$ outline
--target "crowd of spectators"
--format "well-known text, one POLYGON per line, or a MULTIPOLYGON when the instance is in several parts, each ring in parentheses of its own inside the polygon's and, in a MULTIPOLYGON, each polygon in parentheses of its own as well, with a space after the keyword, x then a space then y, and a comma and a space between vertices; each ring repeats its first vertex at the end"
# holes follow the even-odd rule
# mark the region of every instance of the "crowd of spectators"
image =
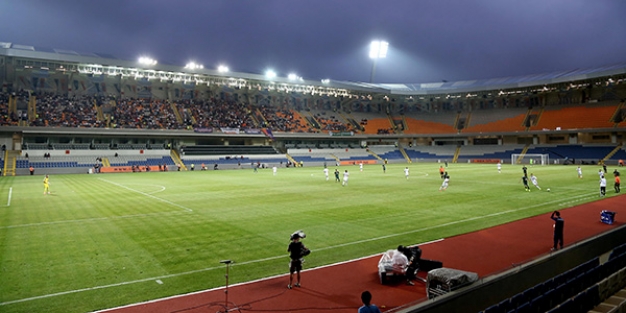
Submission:
POLYGON ((264 127, 268 127, 275 131, 294 132, 314 132, 316 131, 307 126, 305 122, 300 118, 296 118, 295 114, 290 110, 285 108, 281 109, 267 105, 263 105, 258 108, 265 120, 262 124, 264 127))
POLYGON ((123 99, 118 101, 111 115, 110 128, 128 128, 151 129, 183 129, 186 127, 181 123, 179 123, 173 110, 171 105, 165 101, 145 99, 123 99))
POLYGON ((45 93, 36 94, 36 113, 34 117, 30 118, 29 126, 47 126, 76 127, 82 127, 97 128, 105 126, 103 122, 97 120, 97 113, 94 107, 94 97, 82 96, 68 97, 45 93))
POLYGON ((217 131, 222 128, 270 128, 274 131, 316 133, 322 131, 352 131, 353 125, 343 123, 333 116, 329 117, 318 116, 314 119, 319 123, 319 128, 310 125, 301 115, 286 107, 279 108, 267 105, 257 106, 253 104, 215 98, 201 100, 177 100, 171 103, 167 100, 151 99, 135 99, 129 98, 117 99, 94 96, 68 96, 46 93, 30 94, 25 91, 16 94, 0 93, 0 125, 7 126, 24 125, 38 127, 129 128, 140 129, 180 129, 211 128, 217 131), (13 113, 9 111, 9 102, 12 97, 16 97, 21 103, 13 113), (28 103, 31 96, 36 99, 34 116, 29 116, 28 103))
POLYGON ((243 129, 250 128, 254 128, 255 124, 251 116, 250 109, 247 105, 231 100, 227 100, 212 98, 205 100, 194 100, 193 105, 189 106, 191 111, 196 121, 195 127, 227 128, 239 128, 243 129))
POLYGON ((351 124, 345 124, 338 119, 334 116, 326 117, 324 113, 315 114, 315 118, 318 122, 320 124, 320 128, 325 131, 339 131, 343 132, 348 131, 356 131, 351 124))

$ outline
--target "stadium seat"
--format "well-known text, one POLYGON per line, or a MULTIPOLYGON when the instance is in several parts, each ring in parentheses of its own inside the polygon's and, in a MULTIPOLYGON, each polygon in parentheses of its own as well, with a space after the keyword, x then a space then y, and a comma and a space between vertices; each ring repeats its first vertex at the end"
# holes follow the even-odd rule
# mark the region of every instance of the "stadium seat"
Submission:
POLYGON ((516 309, 523 303, 527 302, 526 297, 523 292, 515 295, 510 299, 510 308, 516 309))
POLYGON ((524 303, 523 303, 517 308, 516 313, 530 313, 535 312, 531 309, 531 305, 530 302, 526 302, 524 303))
POLYGON ((484 310, 484 313, 504 313, 504 312, 499 306, 499 304, 495 304, 491 306, 484 310))

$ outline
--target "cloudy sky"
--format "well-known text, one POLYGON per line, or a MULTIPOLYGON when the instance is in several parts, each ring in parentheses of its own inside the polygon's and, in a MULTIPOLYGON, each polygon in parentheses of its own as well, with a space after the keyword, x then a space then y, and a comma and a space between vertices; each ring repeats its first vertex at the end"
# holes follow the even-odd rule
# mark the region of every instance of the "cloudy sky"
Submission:
POLYGON ((232 71, 260 74, 271 68, 281 77, 293 72, 307 79, 330 79, 353 81, 369 81, 372 63, 368 56, 369 42, 374 39, 384 39, 390 43, 388 57, 377 62, 375 76, 376 83, 410 83, 450 81, 525 75, 626 63, 626 1, 622 0, 175 0, 0 0, 0 41, 84 52, 101 52, 132 60, 146 54, 166 64, 183 65, 192 59, 208 68, 216 68, 218 64, 228 65, 232 71))

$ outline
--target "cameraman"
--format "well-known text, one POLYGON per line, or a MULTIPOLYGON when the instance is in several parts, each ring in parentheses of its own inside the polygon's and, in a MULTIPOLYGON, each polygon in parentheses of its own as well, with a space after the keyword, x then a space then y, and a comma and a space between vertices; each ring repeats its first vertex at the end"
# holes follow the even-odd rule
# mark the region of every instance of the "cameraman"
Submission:
POLYGON ((301 277, 300 273, 302 269, 302 257, 308 254, 310 250, 308 250, 300 240, 301 238, 305 238, 305 234, 299 231, 292 234, 290 238, 291 240, 287 251, 290 255, 290 259, 291 259, 289 268, 290 274, 289 280, 288 289, 292 289, 293 276, 294 272, 297 272, 297 281, 295 285, 296 287, 300 287, 300 283, 301 277))
POLYGON ((392 256, 392 261, 393 267, 395 272, 404 273, 405 275, 407 285, 415 285, 412 281, 415 277, 415 268, 413 268, 413 264, 407 255, 411 255, 412 253, 409 249, 401 245, 400 244, 394 252, 392 256))

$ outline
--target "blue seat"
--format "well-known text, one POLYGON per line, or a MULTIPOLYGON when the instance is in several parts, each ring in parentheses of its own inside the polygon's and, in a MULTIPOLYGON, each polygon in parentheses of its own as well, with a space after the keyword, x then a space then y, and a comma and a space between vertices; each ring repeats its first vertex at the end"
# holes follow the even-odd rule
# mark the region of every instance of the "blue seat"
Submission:
POLYGON ((510 308, 516 309, 523 303, 527 302, 526 297, 523 292, 515 295, 510 299, 510 308))
POLYGON ((569 287, 567 284, 563 284, 559 286, 554 290, 554 305, 559 304, 563 302, 563 301, 571 296, 570 294, 571 292, 569 287))
POLYGON ((532 312, 542 312, 546 310, 542 309, 545 307, 544 301, 544 296, 542 295, 538 295, 530 301, 530 308, 532 312))
POLYGON ((510 300, 509 298, 503 300, 498 304, 500 312, 507 313, 511 309, 510 300))
POLYGON ((523 303, 516 309, 516 313, 528 313, 535 312, 531 310, 531 307, 530 302, 526 302, 524 303, 523 303))
POLYGON ((534 298, 538 295, 537 288, 537 286, 532 286, 534 287, 531 287, 522 292, 522 294, 527 302, 534 298))
POLYGON ((484 310, 484 313, 505 313, 500 309, 499 304, 495 304, 491 306, 484 310))
POLYGON ((556 293, 553 288, 552 290, 549 290, 545 293, 544 294, 542 302, 541 302, 539 307, 541 312, 544 312, 549 310, 560 303, 560 297, 556 295, 556 293))

